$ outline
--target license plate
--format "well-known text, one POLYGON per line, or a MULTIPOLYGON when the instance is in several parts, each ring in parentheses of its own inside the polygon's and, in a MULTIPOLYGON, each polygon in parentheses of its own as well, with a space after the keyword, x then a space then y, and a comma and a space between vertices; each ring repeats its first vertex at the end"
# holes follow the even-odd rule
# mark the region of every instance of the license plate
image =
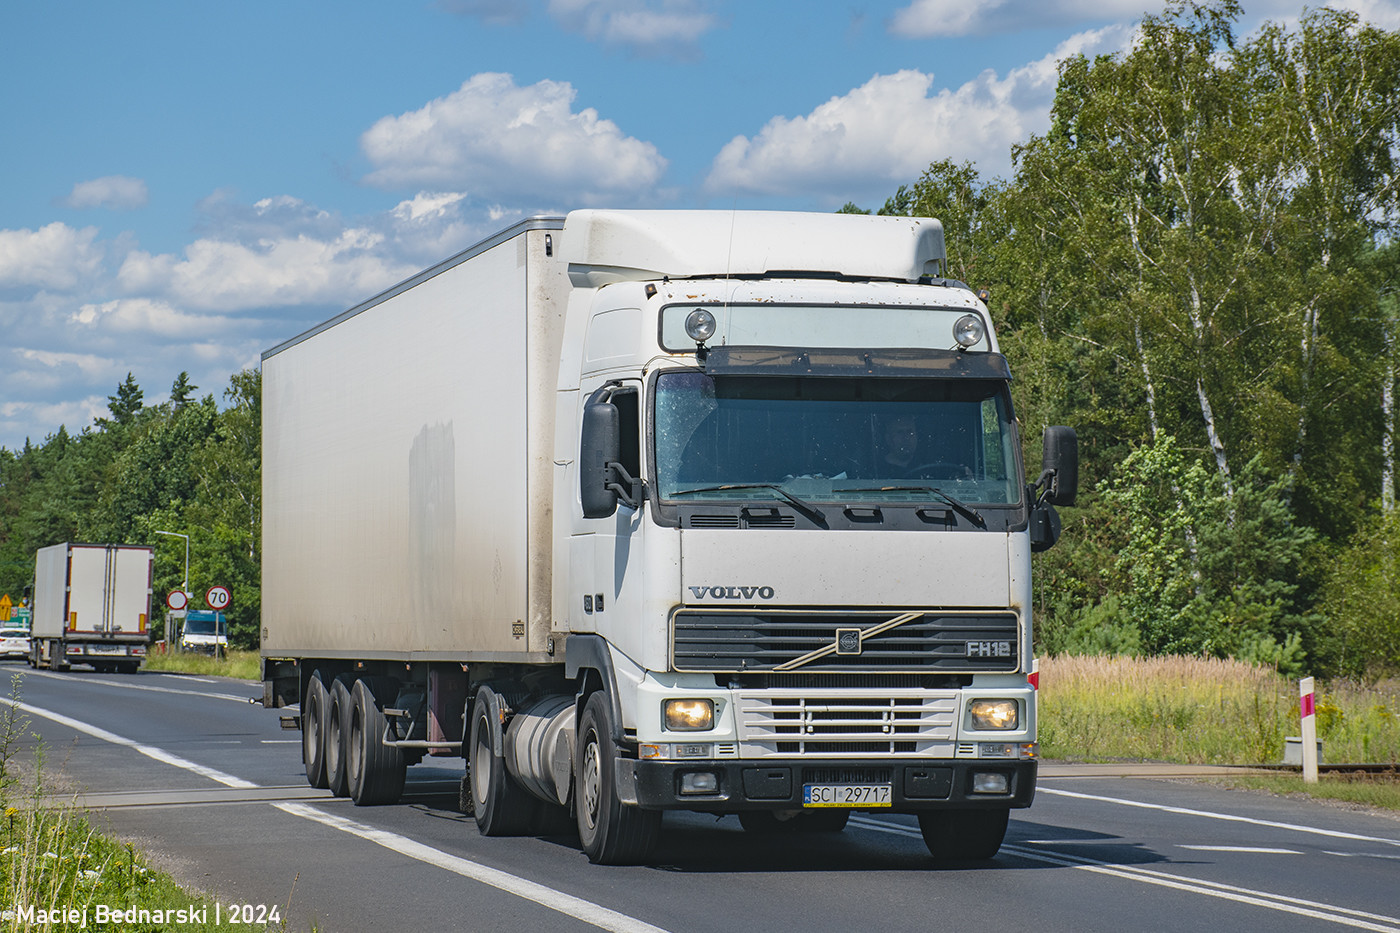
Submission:
POLYGON ((127 652, 125 648, 121 647, 114 647, 92 646, 87 649, 87 654, 99 656, 124 656, 127 652))
POLYGON ((803 787, 803 807, 890 807, 892 803, 892 784, 808 784, 803 787))

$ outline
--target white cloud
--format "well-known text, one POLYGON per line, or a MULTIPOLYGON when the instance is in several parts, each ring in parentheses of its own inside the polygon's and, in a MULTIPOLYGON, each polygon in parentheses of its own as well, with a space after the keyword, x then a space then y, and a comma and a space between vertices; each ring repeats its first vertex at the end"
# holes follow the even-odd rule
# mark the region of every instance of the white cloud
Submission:
POLYGON ((415 267, 396 263, 380 251, 384 236, 363 228, 347 228, 330 240, 302 235, 263 239, 252 243, 204 238, 189 244, 182 258, 134 251, 125 258, 116 280, 127 291, 135 294, 156 292, 187 308, 208 311, 228 311, 306 304, 347 303, 370 295, 416 271, 415 267))
POLYGON ((167 339, 179 339, 219 333, 228 330, 232 321, 228 318, 189 314, 163 301, 146 298, 132 298, 85 304, 69 316, 70 323, 91 329, 97 329, 119 333, 140 333, 167 339))
POLYGON ((118 175, 114 175, 77 183, 63 203, 67 207, 78 209, 105 208, 116 210, 129 210, 146 206, 149 197, 146 183, 141 179, 118 175))
POLYGON ((0 288, 27 286, 63 290, 72 289, 95 274, 101 267, 104 251, 96 242, 98 231, 95 227, 76 229, 55 221, 39 229, 0 230, 0 288))
POLYGON ((466 198, 466 194, 457 192, 439 193, 421 192, 411 199, 401 202, 389 212, 400 222, 420 222, 438 219, 446 216, 452 208, 466 198))
POLYGON ((428 188, 466 190, 485 198, 535 198, 539 203, 561 200, 590 203, 621 198, 638 200, 655 188, 667 164, 654 145, 628 136, 590 107, 573 113, 576 91, 569 83, 546 80, 519 88, 509 74, 481 73, 468 80, 458 90, 415 111, 382 118, 361 137, 362 151, 377 168, 365 180, 381 188, 428 188))
POLYGON ((772 118, 754 138, 738 136, 725 145, 714 161, 705 186, 712 192, 781 195, 824 193, 833 204, 858 196, 877 196, 894 185, 918 178, 931 162, 941 158, 975 161, 984 177, 1009 174, 1011 146, 1048 127, 1048 114, 1056 85, 1058 60, 1077 52, 1113 51, 1131 36, 1126 26, 1073 36, 1047 57, 1009 72, 1003 79, 990 69, 955 90, 945 89, 932 93, 934 75, 912 70, 876 76, 862 86, 822 104, 805 116, 772 118))
POLYGON ((691 44, 717 25, 716 17, 691 0, 663 0, 659 5, 641 0, 549 0, 548 11, 563 28, 580 34, 591 40, 628 46, 638 53, 675 56, 677 43, 691 44))
POLYGON ((98 376, 110 371, 114 362, 109 358, 88 353, 76 353, 17 348, 15 352, 20 359, 37 363, 46 368, 56 370, 65 367, 73 367, 88 376, 98 376))

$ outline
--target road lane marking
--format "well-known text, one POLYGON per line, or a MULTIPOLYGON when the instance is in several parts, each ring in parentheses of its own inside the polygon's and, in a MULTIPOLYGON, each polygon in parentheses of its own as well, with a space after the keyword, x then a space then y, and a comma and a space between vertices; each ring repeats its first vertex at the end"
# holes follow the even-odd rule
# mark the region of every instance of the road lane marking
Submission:
POLYGON ((1258 819, 1230 814, 1164 805, 1111 797, 1054 789, 1038 786, 1035 792, 1047 794, 1123 805, 1132 807, 1157 810, 1182 815, 1187 815, 1289 830, 1337 838, 1380 843, 1400 847, 1400 839, 1372 836, 1275 821, 1258 819))
MULTIPOLYGON (((1109 863, 1063 853, 1032 850, 1004 844, 999 851, 1029 860, 1089 871, 1094 873, 1242 903, 1381 933, 1400 933, 1400 918, 1366 912, 1339 906, 1296 898, 1143 868, 1109 863)), ((913 828, 860 817, 852 817, 851 822, 859 827, 918 839, 922 839, 921 831, 913 828)))
POLYGON ((276 809, 346 832, 404 855, 498 889, 583 921, 599 928, 617 933, 667 933, 664 929, 594 903, 475 861, 450 854, 399 834, 381 830, 299 803, 273 803, 276 809))
MULTIPOLYGON (((614 933, 669 933, 664 929, 594 903, 482 864, 446 853, 398 834, 380 830, 297 803, 273 803, 274 808, 350 833, 407 856, 488 885, 614 933)), ((107 742, 129 748, 153 759, 211 779, 230 787, 245 789, 262 789, 259 785, 195 763, 73 718, 23 702, 5 699, 7 703, 31 715, 47 719, 107 742)))
POLYGON ((1178 845, 1179 848, 1198 851, 1262 854, 1274 854, 1303 855, 1301 851, 1292 849, 1282 848, 1239 846, 1207 845, 1178 845))
MULTIPOLYGON (((95 678, 83 678, 82 682, 125 689, 181 695, 195 696, 226 700, 247 704, 257 702, 259 698, 221 693, 212 693, 203 691, 178 689, 151 685, 112 681, 95 678)), ((53 678, 61 680, 71 680, 71 676, 47 671, 34 670, 25 672, 27 676, 36 676, 53 678)))
POLYGON ((249 789, 259 787, 253 783, 196 763, 172 754, 161 749, 143 744, 92 725, 49 710, 9 699, 2 700, 29 714, 47 719, 107 742, 129 748, 157 761, 171 765, 210 779, 230 787, 249 789))

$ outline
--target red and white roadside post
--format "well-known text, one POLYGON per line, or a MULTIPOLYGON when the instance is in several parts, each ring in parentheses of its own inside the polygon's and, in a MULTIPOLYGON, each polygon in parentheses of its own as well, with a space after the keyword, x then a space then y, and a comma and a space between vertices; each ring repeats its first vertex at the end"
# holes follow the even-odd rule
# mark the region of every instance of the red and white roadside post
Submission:
POLYGON ((1314 678, 1308 677, 1300 680, 1300 702, 1303 779, 1305 783, 1318 783, 1318 759, 1316 737, 1316 728, 1314 678))

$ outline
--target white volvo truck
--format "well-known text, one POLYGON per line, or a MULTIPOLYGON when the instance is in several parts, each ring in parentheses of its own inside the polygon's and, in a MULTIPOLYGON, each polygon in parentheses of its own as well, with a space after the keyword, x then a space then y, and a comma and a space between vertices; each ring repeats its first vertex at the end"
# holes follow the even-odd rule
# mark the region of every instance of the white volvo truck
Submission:
POLYGON ((461 801, 486 836, 551 831, 572 813, 586 854, 600 864, 645 860, 670 809, 735 815, 750 832, 839 831, 853 810, 915 814, 936 858, 988 858, 999 849, 1011 809, 1030 805, 1037 773, 1036 702, 1031 634, 1031 554, 1056 540, 1054 505, 1073 502, 1078 456, 1072 429, 1046 428, 1044 470, 1027 486, 1006 368, 984 303, 964 284, 944 278, 943 229, 932 219, 764 212, 587 211, 526 220, 264 354, 262 650, 266 706, 296 707, 308 782, 367 805, 398 800, 408 766, 429 756, 466 758, 461 801))

